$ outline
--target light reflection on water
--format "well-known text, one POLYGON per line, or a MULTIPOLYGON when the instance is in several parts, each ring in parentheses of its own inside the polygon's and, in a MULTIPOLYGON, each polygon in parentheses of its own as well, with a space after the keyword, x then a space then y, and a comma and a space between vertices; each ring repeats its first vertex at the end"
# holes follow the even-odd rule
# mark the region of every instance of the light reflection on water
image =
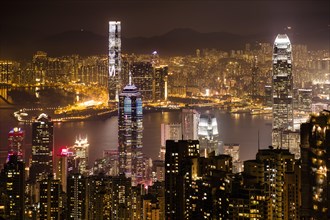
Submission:
MULTIPOLYGON (((253 159, 257 151, 258 135, 258 129, 260 132, 260 144, 261 148, 267 148, 271 143, 271 127, 269 124, 271 120, 269 116, 263 115, 235 114, 230 114, 216 110, 209 112, 217 117, 218 123, 218 127, 220 134, 220 140, 226 143, 239 143, 241 146, 240 156, 242 160, 253 159)), ((102 156, 104 149, 117 149, 117 136, 118 130, 117 117, 112 117, 106 120, 77 122, 59 123, 54 126, 55 156, 61 146, 70 146, 74 144, 75 138, 80 135, 83 137, 87 136, 90 144, 89 153, 89 165, 93 164, 94 160, 102 156)), ((179 111, 173 112, 153 112, 144 114, 144 123, 143 152, 152 158, 157 159, 159 152, 161 132, 160 123, 181 123, 181 115, 179 111)), ((17 121, 12 116, 13 109, 0 109, 0 148, 4 150, 7 146, 7 134, 11 128, 18 125, 17 121)), ((31 125, 26 124, 22 126, 26 133, 25 143, 26 145, 26 150, 30 155, 31 147, 31 125)))

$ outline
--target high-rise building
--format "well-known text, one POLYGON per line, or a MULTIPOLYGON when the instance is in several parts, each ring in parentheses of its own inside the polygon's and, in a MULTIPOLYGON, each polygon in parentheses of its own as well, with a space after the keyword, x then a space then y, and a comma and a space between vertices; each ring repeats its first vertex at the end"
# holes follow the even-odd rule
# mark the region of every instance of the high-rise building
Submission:
POLYGON ((59 180, 55 180, 52 175, 49 175, 48 178, 44 179, 39 182, 40 186, 40 192, 39 196, 40 206, 40 219, 48 219, 57 220, 61 219, 62 209, 63 208, 62 203, 61 194, 62 190, 61 185, 59 180))
POLYGON ((281 148, 288 149, 288 138, 283 131, 291 131, 294 129, 293 124, 293 88, 292 65, 292 57, 291 44, 289 39, 287 35, 278 34, 276 38, 274 43, 273 52, 273 70, 272 87, 273 109, 272 134, 272 144, 274 148, 281 148))
POLYGON ((301 219, 307 220, 308 219, 330 219, 330 187, 329 189, 330 181, 329 177, 330 173, 330 148, 329 150, 330 142, 330 112, 325 110, 319 113, 319 115, 312 115, 309 122, 301 124, 301 135, 301 193, 303 197, 301 208, 301 219))
POLYGON ((153 86, 153 99, 154 101, 161 100, 167 100, 167 82, 168 70, 168 66, 166 65, 155 65, 154 67, 153 86))
POLYGON ((164 161, 165 159, 166 144, 166 140, 173 140, 177 141, 181 139, 182 139, 182 127, 180 123, 176 124, 166 124, 162 123, 161 126, 161 141, 160 156, 159 154, 160 160, 164 161))
POLYGON ((187 219, 188 211, 190 205, 189 200, 189 196, 187 186, 192 183, 188 182, 192 177, 192 168, 189 164, 188 160, 199 157, 199 144, 198 140, 180 140, 177 142, 173 140, 167 140, 166 143, 165 166, 165 215, 166 219, 187 219))
POLYGON ((87 138, 82 138, 80 137, 76 139, 74 146, 71 147, 74 154, 75 165, 78 169, 77 168, 78 173, 85 175, 89 174, 88 173, 88 150, 89 144, 87 138))
POLYGON ((9 154, 18 154, 16 155, 21 158, 18 159, 24 159, 22 158, 23 152, 23 145, 25 133, 24 132, 21 128, 15 127, 9 132, 8 136, 8 140, 9 154))
POLYGON ((62 186, 63 192, 65 192, 66 194, 67 188, 67 180, 69 169, 69 167, 71 167, 70 160, 67 159, 70 157, 72 157, 73 153, 69 151, 65 146, 63 149, 62 147, 60 154, 56 155, 58 156, 58 164, 56 168, 56 179, 59 179, 62 186))
POLYGON ((52 155, 53 149, 53 123, 48 115, 41 113, 32 124, 32 160, 30 168, 30 180, 35 183, 37 181, 47 177, 48 175, 53 173, 53 153, 52 155))
POLYGON ((207 155, 213 151, 214 151, 216 155, 220 155, 219 142, 219 136, 217 120, 214 116, 208 114, 206 115, 201 115, 200 118, 198 125, 198 137, 200 144, 200 151, 202 156, 207 157, 207 155))
MULTIPOLYGON (((16 220, 24 219, 24 213, 25 201, 24 197, 25 193, 25 167, 24 162, 20 161, 16 153, 9 155, 9 161, 5 164, 0 176, 0 189, 3 185, 5 195, 4 199, 0 203, 4 202, 5 211, 5 215, 10 219, 16 220)), ((0 194, 1 201, 3 197, 0 194)), ((0 191, 1 193, 1 188, 0 191)))
POLYGON ((143 131, 143 119, 142 104, 141 93, 138 91, 136 86, 131 84, 131 79, 129 85, 125 86, 125 87, 119 97, 118 110, 118 140, 119 144, 118 148, 119 154, 119 173, 125 173, 127 177, 131 177, 134 185, 138 182, 142 180, 144 170, 143 165, 142 143, 143 131))
POLYGON ((182 139, 185 140, 197 140, 198 138, 198 125, 200 114, 194 109, 182 109, 181 117, 182 119, 182 139))
POLYGON ((109 72, 108 79, 109 101, 111 101, 118 100, 118 96, 121 89, 121 22, 119 21, 110 21, 109 24, 109 72))
POLYGON ((85 219, 87 218, 86 207, 86 202, 87 204, 86 197, 86 177, 80 174, 72 174, 68 176, 67 181, 67 199, 68 209, 67 218, 70 219, 77 220, 81 219, 85 219))
POLYGON ((132 71, 132 79, 134 83, 137 87, 139 92, 141 93, 143 100, 152 100, 153 98, 153 80, 154 70, 152 65, 151 62, 134 62, 131 67, 132 71))

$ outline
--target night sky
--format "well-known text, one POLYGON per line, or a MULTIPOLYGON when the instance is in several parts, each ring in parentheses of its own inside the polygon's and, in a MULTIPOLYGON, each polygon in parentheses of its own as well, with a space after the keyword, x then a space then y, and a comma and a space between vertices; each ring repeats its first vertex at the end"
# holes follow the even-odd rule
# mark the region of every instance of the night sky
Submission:
POLYGON ((146 1, 115 1, 111 0, 105 1, 71 0, 31 1, 6 0, 1 2, 0 25, 0 46, 10 42, 10 37, 24 39, 24 37, 37 39, 72 30, 81 30, 90 31, 96 34, 106 36, 108 31, 108 20, 122 20, 122 36, 130 38, 135 37, 149 37, 164 34, 176 28, 190 28, 200 32, 225 32, 242 35, 247 35, 265 33, 284 33, 286 27, 290 26, 294 32, 304 35, 316 35, 327 32, 329 36, 330 12, 330 2, 326 0, 300 1, 296 0, 280 1, 248 1, 221 1, 186 0, 176 1, 156 1, 152 0, 146 1))
POLYGON ((201 32, 216 32, 220 31, 241 34, 252 34, 260 32, 276 30, 280 31, 287 26, 291 26, 301 31, 308 29, 311 31, 315 31, 328 28, 329 23, 330 9, 329 1, 324 0, 302 1, 206 1, 199 0, 189 1, 111 1, 26 1, 5 0, 5 2, 1 1, 0 25, 20 27, 43 34, 53 34, 70 30, 84 29, 92 31, 99 34, 103 34, 107 29, 107 21, 112 20, 121 20, 123 23, 123 35, 128 37, 139 36, 149 36, 162 34, 176 28, 191 28, 201 32))

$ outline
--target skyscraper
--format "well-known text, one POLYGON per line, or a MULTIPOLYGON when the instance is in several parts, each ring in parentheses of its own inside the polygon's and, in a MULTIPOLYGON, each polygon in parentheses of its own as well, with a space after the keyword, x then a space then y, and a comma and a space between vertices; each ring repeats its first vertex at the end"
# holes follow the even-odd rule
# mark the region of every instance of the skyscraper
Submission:
POLYGON ((87 174, 88 170, 87 171, 88 163, 88 150, 89 144, 87 138, 82 138, 80 137, 76 139, 75 144, 72 148, 74 152, 75 164, 76 168, 78 168, 78 172, 83 175, 87 174))
POLYGON ((168 66, 166 65, 157 65, 155 66, 154 67, 153 86, 153 99, 154 101, 161 100, 167 100, 167 84, 168 70, 168 66))
POLYGON ((151 63, 149 62, 134 62, 132 65, 132 79, 134 83, 137 87, 142 96, 144 101, 148 100, 152 100, 153 96, 153 70, 154 72, 153 67, 151 63))
POLYGON ((182 134, 183 140, 197 140, 198 138, 198 125, 200 114, 194 109, 182 109, 182 134))
POLYGON ((272 88, 273 110, 272 135, 272 144, 274 148, 288 148, 288 137, 285 133, 285 131, 293 131, 293 88, 292 65, 292 57, 291 44, 289 39, 287 35, 278 34, 276 38, 274 43, 273 52, 273 69, 272 88))
POLYGON ((53 153, 52 155, 53 149, 53 123, 48 115, 41 113, 32 124, 32 160, 30 168, 30 180, 35 183, 35 182, 44 178, 53 173, 53 153))
POLYGON ((132 177, 133 185, 141 180, 143 173, 142 136, 143 138, 143 119, 142 104, 141 93, 138 91, 136 86, 132 84, 130 79, 130 82, 123 90, 119 97, 118 110, 118 138, 119 144, 118 148, 119 154, 119 173, 125 173, 127 177, 132 177))
POLYGON ((309 122, 301 124, 301 193, 303 196, 301 208, 301 219, 307 220, 308 219, 330 219, 330 181, 329 177, 330 173, 330 163, 329 165, 330 157, 330 112, 325 110, 318 115, 312 115, 309 122))
POLYGON ((8 133, 8 140, 9 154, 18 154, 16 155, 20 158, 18 159, 22 159, 23 151, 23 146, 24 136, 25 136, 24 132, 21 128, 15 127, 8 133))
POLYGON ((121 90, 121 22, 119 21, 110 21, 109 24, 109 74, 108 78, 109 100, 110 101, 118 100, 119 91, 121 90))
POLYGON ((87 204, 86 197, 86 177, 85 177, 80 174, 72 174, 68 176, 67 181, 67 197, 68 211, 67 218, 70 219, 76 220, 81 219, 86 219, 86 202, 87 204))
POLYGON ((201 155, 205 157, 207 157, 207 155, 213 151, 214 151, 216 155, 220 154, 219 145, 219 137, 218 126, 216 117, 215 117, 211 115, 207 114, 205 115, 201 115, 198 125, 198 138, 200 142, 200 147, 201 155))

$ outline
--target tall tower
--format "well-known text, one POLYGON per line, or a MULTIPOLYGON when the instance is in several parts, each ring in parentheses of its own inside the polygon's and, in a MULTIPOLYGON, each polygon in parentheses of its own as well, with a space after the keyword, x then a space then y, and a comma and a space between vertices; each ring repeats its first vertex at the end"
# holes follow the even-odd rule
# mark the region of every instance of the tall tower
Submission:
POLYGON ((131 79, 130 83, 124 88, 122 93, 119 95, 118 112, 118 138, 119 144, 118 148, 119 154, 119 173, 125 173, 127 177, 132 177, 132 183, 137 182, 142 178, 143 170, 142 144, 143 130, 143 119, 142 104, 141 93, 137 89, 135 85, 131 84, 131 79))
POLYGON ((274 148, 288 148, 288 144, 289 139, 288 135, 289 131, 293 131, 293 88, 292 65, 291 44, 289 39, 287 35, 283 35, 279 34, 276 38, 274 43, 273 52, 273 68, 272 89, 273 111, 272 134, 272 144, 274 148))
POLYGON ((198 126, 200 115, 195 109, 182 109, 182 136, 183 140, 197 140, 198 138, 198 126))
POLYGON ((109 70, 108 83, 109 97, 109 101, 111 101, 118 100, 118 96, 119 92, 121 89, 121 22, 119 21, 110 21, 109 24, 109 70))
POLYGON ((52 158, 53 146, 53 123, 48 115, 41 113, 32 124, 32 160, 30 170, 30 178, 32 182, 36 182, 37 180, 41 180, 49 175, 53 173, 53 162, 52 158))
POLYGON ((8 138, 9 154, 18 154, 16 155, 20 158, 18 159, 24 159, 22 158, 23 152, 21 151, 23 151, 22 147, 23 147, 24 136, 24 132, 21 128, 15 127, 8 133, 8 138))

